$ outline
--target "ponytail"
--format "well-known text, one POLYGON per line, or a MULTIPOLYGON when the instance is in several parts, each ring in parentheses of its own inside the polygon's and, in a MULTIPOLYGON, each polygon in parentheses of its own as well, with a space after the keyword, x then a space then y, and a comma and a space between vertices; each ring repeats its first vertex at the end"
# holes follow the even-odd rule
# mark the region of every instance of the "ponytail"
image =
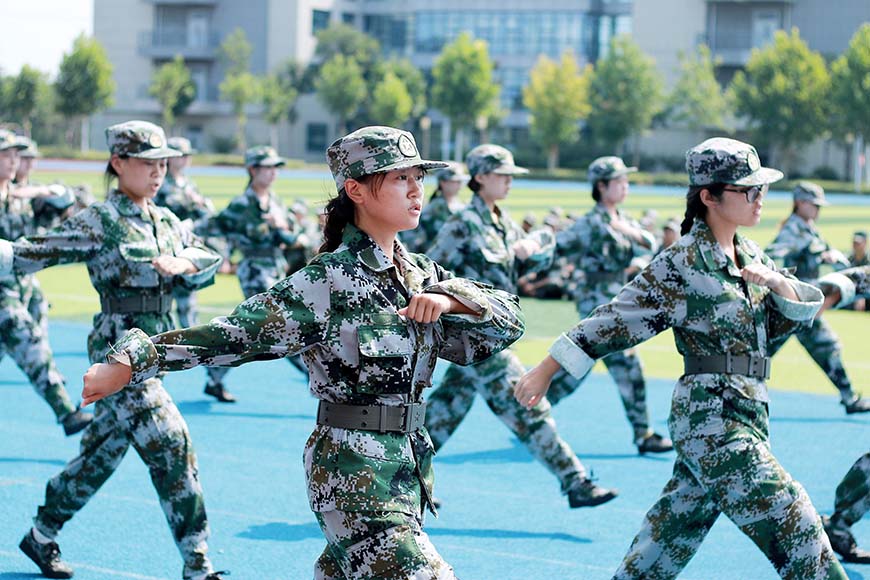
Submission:
POLYGON ((355 215, 355 207, 353 202, 342 189, 337 196, 329 200, 324 209, 324 213, 326 217, 323 229, 323 235, 324 241, 319 249, 319 253, 328 252, 332 252, 341 244, 343 232, 346 225, 353 222, 355 215))
POLYGON ((685 235, 691 230, 692 226, 697 218, 704 219, 706 216, 707 207, 703 202, 700 195, 702 190, 708 190, 713 197, 720 200, 724 189, 724 184, 717 184, 706 185, 689 187, 686 197, 686 209, 684 218, 681 224, 681 235, 685 235))
POLYGON ((104 181, 107 195, 111 189, 112 181, 118 178, 118 174, 112 164, 111 159, 107 163, 106 168, 104 172, 104 181))
POLYGON ((443 193, 441 189, 441 183, 439 180, 437 188, 433 191, 429 199, 430 204, 433 200, 434 200, 440 196, 443 197, 443 193))

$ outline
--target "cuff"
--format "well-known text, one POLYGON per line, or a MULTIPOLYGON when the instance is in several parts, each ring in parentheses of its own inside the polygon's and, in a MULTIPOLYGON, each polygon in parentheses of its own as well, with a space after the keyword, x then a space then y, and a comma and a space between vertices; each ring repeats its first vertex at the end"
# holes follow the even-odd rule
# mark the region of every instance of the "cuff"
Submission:
POLYGON ((177 257, 186 259, 192 262, 197 269, 197 271, 191 274, 185 274, 180 276, 185 282, 194 287, 207 285, 213 277, 222 260, 217 254, 197 247, 187 247, 177 254, 177 257))
POLYGON ((853 302, 856 296, 856 287, 853 281, 845 275, 838 273, 829 273, 819 280, 819 286, 833 286, 839 291, 841 298, 839 302, 833 307, 836 308, 845 306, 853 302))
POLYGON ((424 289, 424 293, 436 293, 450 296, 478 314, 476 315, 456 314, 449 315, 477 323, 489 321, 493 316, 492 307, 484 292, 474 283, 468 280, 457 278, 452 278, 437 283, 424 289))
POLYGON ((0 275, 5 275, 11 273, 14 259, 14 254, 11 242, 0 239, 0 275))
POLYGON ((821 307, 824 297, 821 291, 816 287, 807 283, 795 280, 788 280, 798 297, 799 302, 793 301, 783 297, 775 292, 771 292, 770 294, 777 308, 785 318, 799 322, 812 320, 821 307))
POLYGON ((112 352, 107 355, 107 363, 112 364, 128 364, 131 368, 131 379, 130 384, 138 384, 157 375, 159 370, 159 359, 156 348, 146 333, 135 327, 126 333, 112 348, 112 352))
POLYGON ((571 340, 567 335, 563 333, 557 339, 551 346, 548 353, 568 372, 574 377, 579 379, 586 375, 592 369, 596 360, 592 358, 571 340))

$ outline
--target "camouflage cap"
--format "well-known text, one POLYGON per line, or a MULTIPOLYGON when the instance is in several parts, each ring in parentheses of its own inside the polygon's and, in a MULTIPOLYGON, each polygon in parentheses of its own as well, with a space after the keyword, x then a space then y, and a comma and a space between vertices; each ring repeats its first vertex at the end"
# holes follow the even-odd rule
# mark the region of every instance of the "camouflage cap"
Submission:
POLYGON ((326 152, 327 160, 338 190, 342 190, 347 179, 356 179, 367 175, 412 167, 420 167, 427 170, 447 167, 446 163, 421 159, 416 143, 412 134, 404 130, 382 126, 369 126, 357 130, 333 142, 326 152))
POLYGON ((861 241, 866 241, 868 237, 868 232, 863 230, 859 230, 853 233, 853 241, 854 239, 858 239, 861 241))
POLYGON ((622 159, 616 156, 604 156, 596 159, 589 165, 588 172, 588 181, 593 184, 600 180, 606 181, 638 171, 637 167, 627 167, 622 159))
POLYGON ((181 156, 181 153, 168 147, 166 138, 163 129, 159 126, 149 122, 138 120, 133 120, 108 127, 105 131, 107 143, 110 153, 125 157, 148 159, 160 159, 181 156))
POLYGON ((27 145, 18 140, 18 136, 10 130, 0 129, 0 151, 4 151, 10 149, 15 149, 21 151, 26 149, 27 145))
POLYGON ((16 137, 17 141, 25 146, 20 152, 20 156, 24 158, 37 158, 42 157, 41 153, 38 150, 37 143, 33 140, 25 136, 19 136, 16 137))
POLYGON ((469 180, 470 176, 465 172, 463 167, 459 164, 454 162, 447 162, 447 166, 439 170, 435 173, 435 178, 439 181, 450 181, 465 182, 469 180))
POLYGON ((189 156, 198 152, 194 149, 193 149, 189 140, 183 137, 170 137, 167 141, 167 146, 179 152, 184 156, 189 156))
POLYGON ((793 191, 793 201, 808 201, 817 206, 827 206, 831 204, 825 198, 824 188, 814 183, 807 181, 800 181, 795 187, 793 191))
POLYGON ((670 219, 663 224, 662 229, 667 229, 679 233, 681 230, 681 226, 680 222, 676 219, 670 219))
POLYGON ((688 150, 686 154, 686 164, 690 185, 697 186, 718 183, 746 186, 769 184, 781 180, 784 173, 775 169, 762 167, 756 150, 752 145, 728 138, 711 138, 688 150))
POLYGON ((518 175, 528 173, 528 169, 523 168, 515 165, 513 156, 510 151, 503 147, 492 144, 482 144, 472 149, 466 156, 466 164, 471 176, 482 175, 489 173, 503 174, 508 175, 518 175))
POLYGON ((245 155, 245 167, 252 167, 258 166, 265 167, 279 167, 286 164, 286 160, 278 155, 277 151, 273 148, 268 146, 256 146, 246 150, 245 155))

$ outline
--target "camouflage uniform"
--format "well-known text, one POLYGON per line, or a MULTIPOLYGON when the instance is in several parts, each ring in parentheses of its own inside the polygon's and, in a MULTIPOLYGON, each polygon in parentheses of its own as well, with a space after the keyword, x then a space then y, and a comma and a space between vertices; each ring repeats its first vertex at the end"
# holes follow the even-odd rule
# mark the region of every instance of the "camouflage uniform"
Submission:
MULTIPOLYGON (((795 268, 795 277, 810 284, 816 284, 822 262, 822 254, 832 250, 831 246, 822 239, 815 225, 809 223, 793 212, 786 220, 777 236, 765 250, 768 255, 777 260, 781 260, 785 267, 795 268)), ((813 322, 812 326, 802 329, 795 333, 796 338, 839 391, 842 404, 850 411, 850 405, 861 405, 862 403, 852 389, 852 385, 844 367, 841 354, 842 348, 841 343, 831 327, 820 315, 813 322)), ((818 185, 808 182, 801 182, 795 187, 794 200, 806 199, 820 206, 829 205, 824 198, 824 192, 818 185)), ((771 354, 775 354, 784 343, 775 346, 771 354)), ((870 411, 870 406, 865 410, 870 411)))
MULTIPOLYGON (((614 579, 674 579, 689 561, 720 514, 724 513, 762 550, 783 578, 801 580, 846 577, 830 546, 819 517, 803 487, 788 474, 771 453, 768 428, 768 392, 764 380, 751 375, 711 372, 682 375, 675 386, 668 426, 677 452, 673 475, 648 513, 614 579)), ((687 236, 660 254, 609 303, 598 308, 553 344, 549 353, 576 377, 582 377, 594 365, 595 359, 629 348, 671 328, 678 352, 684 356, 711 355, 768 356, 771 342, 809 322, 820 307, 822 297, 817 288, 789 277, 799 301, 790 301, 762 286, 744 283, 738 265, 728 258, 704 221, 698 218, 687 236)), ((749 186, 781 180, 781 172, 761 167, 754 147, 737 141, 717 137, 700 144, 686 154, 691 185, 720 183, 749 186)), ((756 244, 737 233, 734 241, 740 267, 753 262, 775 267, 756 244)))
MULTIPOLYGON (((7 273, 0 274, 0 357, 7 352, 27 376, 35 390, 50 406, 58 422, 62 423, 76 411, 65 388, 65 381, 56 366, 48 340, 45 301, 33 297, 37 291, 41 295, 36 279, 32 275, 7 273)), ((15 198, 10 187, 5 191, 0 191, 0 240, 14 240, 34 232, 34 215, 29 199, 15 198)), ((0 130, 0 150, 11 149, 24 150, 28 147, 7 130, 0 130)))
MULTIPOLYGON (((393 261, 366 233, 351 225, 345 226, 342 244, 334 252, 317 255, 310 264, 265 292, 249 298, 228 315, 201 326, 148 337, 145 332, 133 330, 116 346, 121 355, 111 357, 131 364, 134 382, 145 380, 163 370, 178 370, 199 365, 239 365, 250 361, 279 358, 300 352, 310 370, 310 391, 322 404, 373 405, 388 409, 422 402, 438 356, 462 365, 482 360, 521 337, 524 323, 515 297, 453 276, 423 255, 409 254, 396 242, 393 261), (416 323, 396 314, 416 293, 439 293, 454 297, 480 315, 445 315, 433 324, 416 323)), ((398 432, 333 427, 319 421, 305 446, 304 460, 309 502, 329 544, 315 565, 315 579, 446 580, 454 578, 452 568, 441 558, 422 529, 423 508, 431 505, 433 447, 425 428, 398 432)), ((428 163, 420 159, 409 133, 389 128, 365 127, 333 144, 327 154, 340 193, 346 178, 428 163)))
MULTIPOLYGON (((457 203, 452 205, 448 204, 444 196, 437 191, 429 199, 422 210, 418 227, 407 232, 403 232, 402 241, 411 251, 425 253, 433 242, 443 226, 450 217, 461 209, 463 204, 457 203)), ((449 166, 436 172, 435 177, 440 186, 441 181, 450 181, 467 182, 469 178, 458 164, 450 164, 449 166)))
MULTIPOLYGON (((557 251, 575 266, 575 273, 579 274, 574 297, 578 313, 581 319, 590 313, 595 307, 608 302, 616 295, 627 280, 627 271, 632 268, 636 269, 646 265, 652 252, 656 251, 656 241, 653 235, 641 229, 641 224, 618 209, 619 218, 643 232, 646 248, 610 226, 612 219, 605 206, 599 202, 595 207, 566 230, 559 232, 556 237, 557 251)), ((629 421, 632 427, 635 444, 642 445, 644 440, 652 435, 646 400, 645 382, 641 362, 635 350, 631 349, 606 356, 603 361, 617 386, 629 421)), ((597 181, 612 179, 637 170, 626 166, 619 157, 604 157, 593 162, 589 169, 589 180, 595 188, 597 181)), ((555 376, 547 395, 548 400, 555 405, 564 397, 574 392, 582 383, 563 370, 555 376)))
MULTIPOLYGON (((851 267, 870 265, 870 252, 865 251, 863 257, 859 259, 854 251, 848 256, 848 260, 851 267)), ((866 231, 856 231, 853 236, 853 244, 863 244, 866 251, 866 245, 868 236, 866 231)))
MULTIPOLYGON (((470 410, 477 392, 482 396, 491 410, 519 439, 536 459, 542 463, 559 479, 563 494, 576 489, 586 480, 586 470, 569 446, 558 434, 549 403, 545 400, 530 409, 520 406, 513 397, 513 386, 526 370, 515 353, 507 349, 483 362, 466 367, 450 365, 440 385, 429 398, 426 425, 437 451, 443 446, 470 410)), ((517 280, 522 270, 532 271, 547 268, 552 262, 555 239, 549 230, 540 230, 527 234, 502 210, 498 208, 499 222, 495 222, 484 200, 476 192, 465 209, 451 217, 440 231, 427 255, 457 275, 482 282, 513 294, 517 293, 517 280), (518 262, 512 246, 522 238, 539 242, 540 251, 524 262, 518 262)), ((482 145, 470 151, 466 161, 471 175, 499 172, 510 174, 526 172, 514 165, 513 158, 507 150, 493 145, 482 145)))
MULTIPOLYGON (((132 444, 147 466, 174 538, 184 560, 184 578, 200 577, 213 570, 206 553, 208 528, 195 454, 185 421, 157 376, 135 381, 123 391, 96 404, 94 421, 83 434, 79 455, 47 483, 45 501, 34 521, 35 529, 53 539, 65 523, 79 511, 113 473, 132 444)), ((175 283, 194 289, 211 283, 221 259, 193 237, 172 213, 149 202, 143 211, 125 195, 113 189, 105 202, 90 206, 45 235, 23 239, 15 243, 0 242, 0 272, 33 272, 53 265, 86 262, 91 281, 103 304, 130 298, 161 300, 175 283), (169 278, 159 275, 150 261, 160 255, 173 255, 191 260, 198 272, 169 278)), ((94 316, 94 327, 88 338, 88 355, 92 362, 104 361, 108 352, 127 330, 136 326, 154 334, 174 328, 169 310, 123 313, 110 306, 94 316)), ((162 159, 176 153, 164 146, 163 130, 149 122, 132 121, 106 129, 110 151, 139 158, 162 159)))
POLYGON ((287 265, 287 275, 294 273, 305 266, 316 254, 322 241, 319 222, 310 214, 308 204, 302 199, 298 199, 291 205, 291 210, 296 221, 299 233, 294 244, 286 247, 284 254, 287 265))

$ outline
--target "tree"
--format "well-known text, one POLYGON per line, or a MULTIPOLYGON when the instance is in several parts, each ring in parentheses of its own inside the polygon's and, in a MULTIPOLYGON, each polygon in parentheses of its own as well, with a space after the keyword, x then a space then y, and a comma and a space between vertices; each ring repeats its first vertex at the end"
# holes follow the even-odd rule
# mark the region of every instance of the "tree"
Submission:
POLYGON ((460 160, 463 153, 462 136, 465 129, 473 126, 478 118, 487 115, 496 108, 499 91, 499 86, 493 82, 493 63, 489 57, 486 42, 479 40, 473 40, 468 33, 462 33, 454 42, 446 46, 435 62, 433 69, 432 104, 449 119, 453 127, 455 138, 454 158, 460 160))
POLYGON ((294 108, 298 95, 296 87, 292 85, 288 78, 279 74, 269 74, 261 81, 261 97, 264 108, 264 118, 270 126, 270 141, 273 148, 278 149, 278 127, 282 121, 287 120, 294 108))
POLYGON ((167 133, 171 133, 176 118, 182 114, 196 97, 196 86, 193 82, 189 71, 182 58, 179 54, 174 60, 162 65, 154 72, 148 92, 157 99, 161 106, 162 122, 167 133))
POLYGON ((230 103, 237 122, 237 145, 242 153, 246 147, 246 139, 245 130, 247 119, 245 108, 248 104, 255 102, 260 94, 260 84, 258 80, 249 70, 249 62, 252 49, 243 30, 238 28, 226 37, 220 48, 221 58, 225 65, 227 71, 224 78, 219 87, 221 99, 230 103))
POLYGON ((523 104, 530 110, 530 131, 533 139, 548 149, 548 169, 553 170, 558 166, 559 146, 564 143, 573 143, 579 138, 579 122, 589 114, 588 89, 591 66, 582 71, 573 55, 566 51, 559 64, 542 55, 530 73, 529 83, 523 88, 523 104))
MULTIPOLYGON (((834 110, 832 129, 839 140, 845 142, 847 158, 851 155, 850 141, 857 135, 863 137, 865 144, 870 137, 870 24, 864 24, 853 36, 848 47, 840 57, 831 64, 832 103, 834 110)), ((849 173, 848 167, 845 173, 849 173)))
POLYGON ((403 83, 412 103, 410 117, 417 119, 427 111, 427 84, 423 73, 407 59, 382 61, 376 71, 376 79, 375 86, 391 73, 403 83))
POLYGON ((813 141, 819 134, 821 127, 826 127, 829 112, 830 78, 823 57, 810 49, 799 36, 798 30, 794 28, 791 33, 777 32, 771 45, 763 49, 754 49, 744 70, 735 75, 730 90, 737 114, 747 119, 753 132, 754 141, 778 151, 783 159, 778 163, 788 170, 793 164, 797 145, 813 141))
POLYGON ((407 121, 413 109, 413 101, 403 81, 392 72, 388 72, 384 78, 378 83, 373 92, 369 109, 369 114, 376 124, 399 127, 407 121))
POLYGON ((365 79, 369 80, 381 58, 380 46, 377 40, 353 27, 346 24, 333 24, 318 33, 315 54, 320 63, 330 62, 336 55, 341 55, 348 59, 353 59, 360 68, 365 79))
POLYGON ((725 95, 715 76, 714 65, 710 50, 706 45, 700 45, 695 55, 689 56, 683 53, 679 54, 680 66, 680 75, 668 100, 670 120, 694 130, 698 130, 709 127, 722 128, 729 108, 725 95))
POLYGON ((315 87, 319 98, 328 109, 339 118, 338 129, 341 133, 347 132, 347 120, 355 114, 367 97, 367 90, 360 65, 353 58, 348 58, 341 54, 337 54, 321 66, 320 75, 315 81, 315 87))
MULTIPOLYGON (((611 41, 608 54, 596 64, 590 82, 590 102, 591 108, 588 124, 594 136, 611 152, 619 151, 625 140, 632 135, 637 136, 649 126, 655 114, 661 110, 663 103, 662 81, 653 60, 644 54, 628 36, 618 36, 611 41)), ((635 147, 635 160, 639 152, 635 147)))
POLYGON ((87 117, 98 111, 111 106, 115 89, 115 84, 112 78, 112 66, 103 48, 97 40, 85 37, 82 33, 74 42, 71 52, 64 55, 60 64, 59 71, 54 87, 57 95, 57 109, 66 119, 79 119, 81 127, 81 150, 87 149, 88 142, 87 117))
POLYGON ((4 115, 19 122, 27 136, 31 136, 32 122, 40 101, 51 88, 47 80, 47 75, 25 64, 17 76, 9 77, 7 84, 3 92, 3 105, 4 115))

